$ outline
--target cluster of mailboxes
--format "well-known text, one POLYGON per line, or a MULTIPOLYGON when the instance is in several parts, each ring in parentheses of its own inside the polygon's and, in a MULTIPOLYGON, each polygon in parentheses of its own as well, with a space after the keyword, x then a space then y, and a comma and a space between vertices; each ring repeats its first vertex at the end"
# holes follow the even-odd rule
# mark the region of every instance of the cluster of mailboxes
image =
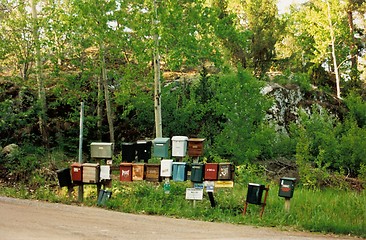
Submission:
POLYGON ((108 165, 101 165, 97 163, 82 163, 84 164, 77 163, 73 163, 71 166, 71 178, 74 183, 97 183, 104 180, 110 180, 111 178, 110 171, 111 173, 110 166, 108 165))
POLYGON ((127 162, 131 163, 136 161, 140 161, 147 162, 151 157, 170 158, 170 146, 171 148, 171 156, 176 157, 184 157, 187 155, 191 157, 198 157, 203 155, 203 145, 204 139, 198 138, 189 138, 185 136, 174 136, 171 138, 156 138, 152 141, 141 140, 136 142, 129 142, 122 143, 122 158, 123 162, 127 162))
POLYGON ((188 171, 190 171, 190 180, 193 182, 202 182, 205 180, 209 181, 224 180, 233 180, 233 173, 234 169, 232 163, 196 163, 188 164, 184 162, 175 162, 171 159, 163 159, 160 164, 131 163, 120 163, 120 181, 134 181, 139 180, 156 181, 160 181, 164 178, 170 178, 174 181, 186 181, 188 177, 188 171))

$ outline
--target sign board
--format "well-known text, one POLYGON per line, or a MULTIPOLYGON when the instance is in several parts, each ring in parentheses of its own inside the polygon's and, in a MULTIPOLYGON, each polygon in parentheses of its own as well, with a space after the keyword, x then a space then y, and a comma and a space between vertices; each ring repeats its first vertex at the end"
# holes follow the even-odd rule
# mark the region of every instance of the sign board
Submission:
POLYGON ((187 188, 186 191, 186 199, 189 200, 202 200, 203 198, 203 189, 189 188, 187 188))
POLYGON ((216 181, 215 183, 215 187, 218 188, 223 188, 228 187, 233 188, 234 184, 234 182, 232 181, 216 181))
POLYGON ((202 183, 194 183, 194 188, 197 189, 203 189, 204 188, 204 184, 202 183))
POLYGON ((204 183, 206 187, 206 192, 214 192, 215 182, 213 181, 205 181, 204 183))

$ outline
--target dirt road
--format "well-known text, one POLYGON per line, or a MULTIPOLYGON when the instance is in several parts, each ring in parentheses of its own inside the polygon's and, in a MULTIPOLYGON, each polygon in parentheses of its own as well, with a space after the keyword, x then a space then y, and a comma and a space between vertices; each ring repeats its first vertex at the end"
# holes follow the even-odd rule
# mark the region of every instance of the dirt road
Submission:
POLYGON ((331 239, 355 239, 345 237, 329 236, 309 233, 280 231, 269 228, 258 228, 250 226, 205 222, 189 220, 176 219, 158 216, 135 215, 110 211, 99 208, 82 207, 27 200, 22 200, 4 197, 0 197, 0 240, 51 240, 55 239, 66 240, 96 240, 125 239, 209 239, 215 240, 222 239, 288 239, 303 240, 314 239, 318 240, 331 239))

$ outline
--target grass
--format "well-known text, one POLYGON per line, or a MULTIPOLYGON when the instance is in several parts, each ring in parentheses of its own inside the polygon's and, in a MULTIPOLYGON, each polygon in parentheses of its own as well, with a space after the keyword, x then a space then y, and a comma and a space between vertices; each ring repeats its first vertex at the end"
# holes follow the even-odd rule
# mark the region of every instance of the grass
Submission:
MULTIPOLYGON (((284 229, 299 230, 366 237, 366 191, 358 192, 334 189, 316 190, 311 190, 299 187, 296 188, 291 203, 290 211, 286 212, 284 208, 284 199, 278 196, 278 184, 271 184, 265 210, 262 218, 258 217, 262 206, 249 204, 246 216, 242 215, 247 189, 244 184, 235 184, 234 188, 216 188, 214 193, 216 207, 212 208, 206 192, 202 201, 196 201, 195 208, 192 201, 185 199, 185 189, 192 186, 190 182, 171 182, 171 189, 170 194, 164 194, 163 183, 157 183, 141 181, 131 182, 120 182, 115 180, 111 189, 113 193, 112 198, 108 200, 105 207, 117 211, 140 214, 162 215, 174 217, 210 221, 273 227, 284 229)), ((35 199, 53 202, 59 202, 68 204, 77 203, 77 187, 70 199, 66 188, 44 186, 33 190, 23 186, 4 187, 0 185, 0 195, 30 199, 35 199)), ((84 205, 97 206, 97 191, 95 186, 87 185, 84 189, 84 205)))

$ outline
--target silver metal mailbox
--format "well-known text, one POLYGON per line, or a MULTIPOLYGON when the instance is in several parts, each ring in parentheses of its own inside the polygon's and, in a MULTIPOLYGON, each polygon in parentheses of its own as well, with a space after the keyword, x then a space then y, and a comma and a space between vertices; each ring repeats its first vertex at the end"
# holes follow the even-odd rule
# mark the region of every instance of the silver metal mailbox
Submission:
POLYGON ((113 143, 98 142, 94 142, 90 144, 91 150, 91 157, 94 158, 104 158, 111 159, 113 155, 113 143))

